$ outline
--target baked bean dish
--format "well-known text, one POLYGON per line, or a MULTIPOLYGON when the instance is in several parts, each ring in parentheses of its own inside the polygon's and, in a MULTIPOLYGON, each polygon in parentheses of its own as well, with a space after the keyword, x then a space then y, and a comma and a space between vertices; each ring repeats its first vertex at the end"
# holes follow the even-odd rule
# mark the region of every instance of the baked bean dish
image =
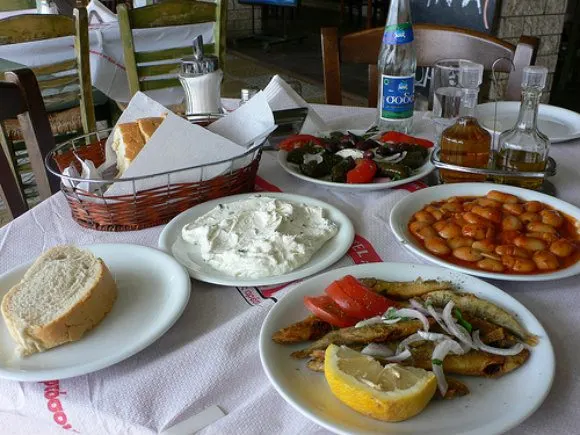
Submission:
POLYGON ((496 273, 533 274, 550 272, 568 267, 580 259, 579 225, 576 220, 545 204, 537 201, 524 201, 513 195, 493 190, 482 197, 452 197, 441 201, 433 202, 414 214, 408 225, 409 231, 428 252, 460 266, 496 273))

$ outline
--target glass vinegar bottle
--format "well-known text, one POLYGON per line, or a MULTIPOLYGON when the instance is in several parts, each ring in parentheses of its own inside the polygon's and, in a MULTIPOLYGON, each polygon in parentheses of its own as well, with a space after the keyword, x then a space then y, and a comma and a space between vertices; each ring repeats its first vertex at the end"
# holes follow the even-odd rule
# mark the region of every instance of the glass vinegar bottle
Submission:
MULTIPOLYGON (((548 68, 540 66, 528 66, 523 69, 522 84, 522 100, 518 120, 512 129, 504 131, 499 137, 497 151, 494 157, 494 168, 509 172, 541 172, 545 170, 550 144, 549 138, 539 131, 537 127, 537 118, 540 100, 547 78, 548 68)), ((539 189, 543 182, 543 178, 502 176, 496 178, 496 182, 513 185, 530 189, 539 189)))
MULTIPOLYGON (((491 136, 486 130, 482 128, 475 117, 475 108, 477 104, 479 89, 483 79, 483 65, 473 63, 461 66, 459 74, 459 83, 462 88, 462 97, 460 115, 455 124, 444 130, 440 140, 440 161, 466 167, 479 168, 487 168, 490 160, 491 136)), ((486 175, 473 174, 441 169, 440 174, 441 179, 444 183, 486 181, 486 175)))

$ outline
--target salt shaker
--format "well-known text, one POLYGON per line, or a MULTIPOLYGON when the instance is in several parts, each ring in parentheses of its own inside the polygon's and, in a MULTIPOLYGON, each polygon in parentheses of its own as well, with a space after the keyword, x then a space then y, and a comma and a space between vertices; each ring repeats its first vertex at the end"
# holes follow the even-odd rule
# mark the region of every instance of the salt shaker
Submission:
POLYGON ((205 56, 203 49, 203 38, 200 34, 194 41, 193 46, 193 56, 187 56, 182 59, 180 68, 179 79, 185 91, 186 115, 212 114, 223 113, 221 102, 221 94, 220 87, 223 76, 223 72, 219 67, 219 59, 215 56, 205 56))

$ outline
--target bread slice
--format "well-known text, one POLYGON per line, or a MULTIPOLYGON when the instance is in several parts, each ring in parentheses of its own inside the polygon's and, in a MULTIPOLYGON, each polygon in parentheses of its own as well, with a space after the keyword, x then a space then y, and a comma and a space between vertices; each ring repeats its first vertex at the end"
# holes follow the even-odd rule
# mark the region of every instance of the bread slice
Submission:
POLYGON ((117 125, 114 134, 112 145, 111 145, 117 156, 117 162, 118 176, 122 175, 144 146, 165 118, 165 116, 161 117, 151 117, 138 119, 136 122, 130 122, 117 125))
POLYGON ((146 143, 150 139, 153 134, 166 117, 164 116, 162 117, 151 117, 138 119, 137 121, 142 136, 146 143))
POLYGON ((43 253, 27 271, 21 281, 4 296, 0 308, 9 332, 18 345, 17 353, 22 356, 46 350, 65 343, 79 340, 85 333, 93 328, 110 312, 117 297, 117 287, 108 269, 102 260, 96 257, 92 253, 73 246, 57 246, 43 253))

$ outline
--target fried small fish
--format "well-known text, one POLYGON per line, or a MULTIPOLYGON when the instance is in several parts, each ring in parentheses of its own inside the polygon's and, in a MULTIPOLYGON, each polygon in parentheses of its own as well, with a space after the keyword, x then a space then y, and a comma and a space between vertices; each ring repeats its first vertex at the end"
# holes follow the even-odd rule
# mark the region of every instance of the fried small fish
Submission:
POLYGON ((508 312, 489 301, 477 297, 472 294, 455 292, 447 290, 440 290, 421 295, 425 301, 430 300, 433 305, 441 307, 445 306, 449 301, 453 300, 455 304, 462 312, 472 316, 478 317, 505 328, 526 343, 530 345, 536 345, 539 341, 539 337, 528 332, 518 321, 513 314, 508 312))
POLYGON ((438 398, 448 400, 467 395, 470 393, 469 388, 465 384, 460 381, 456 379, 447 377, 448 387, 446 393, 442 398, 439 389, 436 390, 436 394, 438 398))
MULTIPOLYGON (((518 354, 514 356, 507 356, 495 355, 484 352, 472 350, 464 355, 454 355, 450 354, 446 356, 443 362, 443 369, 445 373, 472 376, 499 377, 516 369, 526 362, 529 357, 530 353, 526 348, 518 354)), ((410 347, 412 357, 402 363, 405 365, 410 365, 428 370, 432 368, 432 353, 434 347, 432 343, 425 343, 419 346, 410 347)))
POLYGON ((312 371, 324 373, 324 358, 322 359, 312 359, 308 361, 306 365, 308 369, 312 371))
POLYGON ((426 293, 438 290, 442 290, 453 289, 453 284, 447 281, 427 280, 418 279, 414 281, 406 282, 396 282, 386 281, 374 278, 363 278, 359 280, 366 286, 378 293, 393 299, 407 300, 416 297, 418 297, 426 293))
POLYGON ((310 316, 305 319, 275 332, 272 337, 273 341, 280 344, 290 344, 303 342, 307 341, 316 340, 322 337, 333 329, 330 324, 314 316, 310 316))
POLYGON ((311 355, 313 351, 326 349, 331 344, 342 345, 365 344, 376 342, 383 342, 400 340, 418 331, 423 326, 421 322, 416 320, 402 321, 391 325, 383 324, 376 324, 365 326, 358 328, 352 327, 344 328, 330 332, 323 337, 312 344, 308 348, 291 353, 292 358, 301 359, 306 358, 311 355))

